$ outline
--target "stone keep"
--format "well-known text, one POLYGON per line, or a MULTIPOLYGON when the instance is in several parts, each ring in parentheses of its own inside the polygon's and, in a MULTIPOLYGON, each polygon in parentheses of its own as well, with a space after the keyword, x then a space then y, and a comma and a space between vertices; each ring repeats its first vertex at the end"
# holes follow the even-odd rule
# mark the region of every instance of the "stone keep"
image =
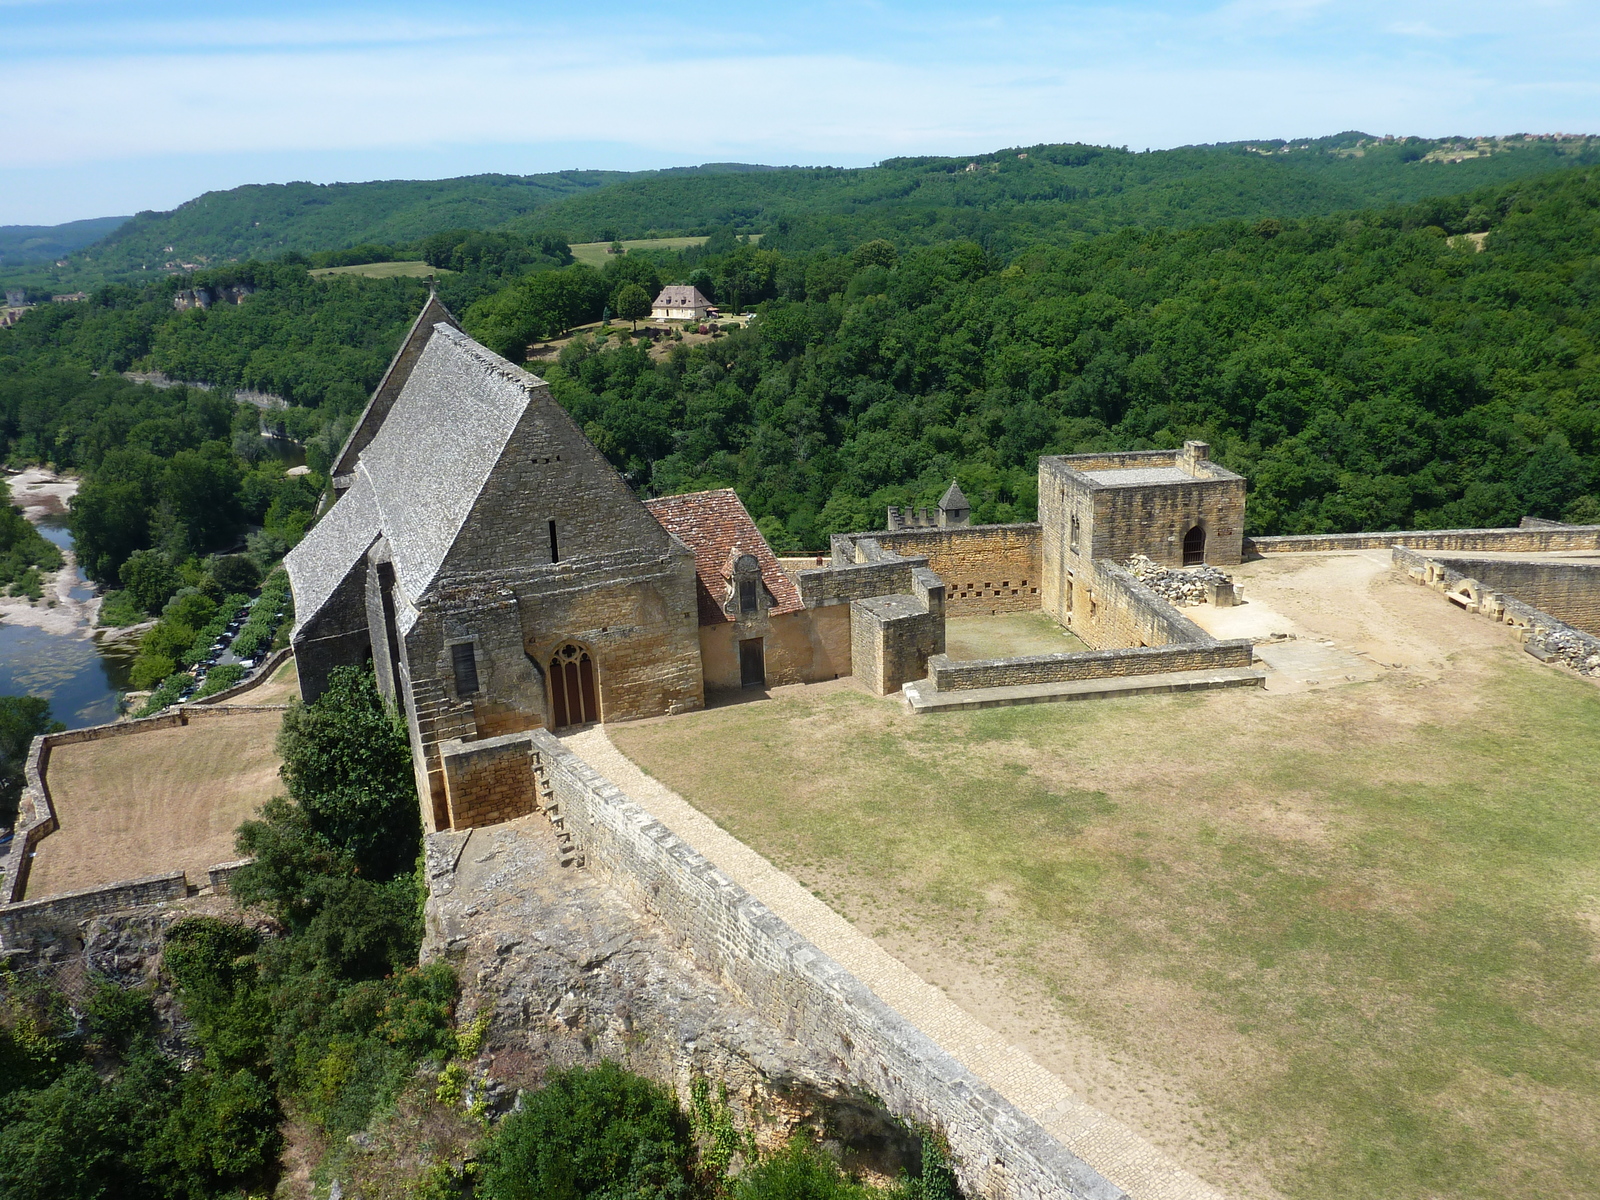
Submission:
MULTIPOLYGON (((296 600, 294 644, 304 699, 319 695, 333 666, 372 661, 381 691, 401 709, 410 731, 426 825, 441 829, 480 803, 469 795, 450 795, 442 742, 474 742, 524 730, 686 711, 703 705, 694 557, 643 506, 536 377, 491 353, 443 319, 414 326, 370 407, 388 406, 375 421, 364 415, 339 461, 339 500, 286 559, 296 600)), ((457 780, 483 777, 457 770, 457 780)))
POLYGON ((1139 553, 1164 566, 1177 567, 1203 562, 1223 566, 1241 563, 1246 483, 1244 478, 1211 461, 1207 444, 1191 440, 1180 450, 1041 457, 1039 464, 1039 509, 1041 530, 1041 599, 1043 610, 1096 645, 1110 643, 1096 639, 1101 589, 1097 585, 1098 563, 1122 564, 1139 553))

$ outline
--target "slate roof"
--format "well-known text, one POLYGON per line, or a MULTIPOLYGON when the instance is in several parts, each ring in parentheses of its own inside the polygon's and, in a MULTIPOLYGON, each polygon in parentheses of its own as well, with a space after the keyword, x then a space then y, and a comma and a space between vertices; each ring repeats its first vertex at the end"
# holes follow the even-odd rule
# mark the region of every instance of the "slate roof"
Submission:
POLYGON ((431 290, 427 301, 394 355, 388 368, 351 431, 330 473, 337 479, 353 472, 358 456, 380 429, 398 395, 408 380, 423 342, 429 338, 435 325, 442 321, 459 329, 458 321, 431 290))
POLYGON ((944 494, 938 504, 938 508, 947 511, 964 509, 969 511, 971 506, 960 489, 957 482, 953 480, 950 486, 944 494))
POLYGON ((446 321, 436 323, 381 424, 355 461, 351 487, 285 559, 295 594, 297 626, 312 619, 379 534, 388 538, 397 581, 406 597, 416 601, 429 588, 541 381, 480 345, 446 321))
POLYGON ((663 288, 653 303, 653 307, 671 307, 675 308, 694 307, 712 307, 711 302, 700 293, 696 287, 689 285, 670 285, 663 288))
POLYGON ((695 555, 700 626, 732 621, 721 606, 728 589, 727 564, 734 549, 756 556, 763 583, 774 599, 769 616, 799 611, 805 607, 795 584, 783 568, 733 489, 716 490, 647 500, 645 505, 667 532, 678 537, 695 555))

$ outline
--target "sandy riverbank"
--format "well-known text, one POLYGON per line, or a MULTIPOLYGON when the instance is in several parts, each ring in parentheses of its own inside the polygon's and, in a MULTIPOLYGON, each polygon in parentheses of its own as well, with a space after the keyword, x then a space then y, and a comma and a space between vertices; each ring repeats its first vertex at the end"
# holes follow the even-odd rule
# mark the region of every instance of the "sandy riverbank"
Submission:
MULTIPOLYGON (((20 597, 0 597, 0 621, 38 628, 50 633, 88 638, 93 636, 101 602, 99 595, 86 600, 75 599, 71 592, 78 584, 76 556, 68 550, 63 552, 63 567, 45 577, 42 600, 36 603, 20 597)), ((76 477, 59 475, 45 467, 30 467, 18 473, 5 476, 11 492, 11 503, 21 509, 28 520, 38 525, 47 517, 64 515, 80 484, 76 477)))

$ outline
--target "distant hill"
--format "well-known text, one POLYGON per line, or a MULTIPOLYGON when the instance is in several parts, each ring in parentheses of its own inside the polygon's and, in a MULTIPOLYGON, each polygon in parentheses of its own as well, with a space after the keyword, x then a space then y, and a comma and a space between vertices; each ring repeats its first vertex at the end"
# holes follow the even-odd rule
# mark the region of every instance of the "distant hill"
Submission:
POLYGON ((507 229, 523 233, 560 232, 571 241, 642 237, 651 232, 705 233, 718 226, 766 233, 766 248, 844 248, 876 236, 913 244, 976 236, 998 251, 1037 241, 1062 242, 1133 225, 1186 227, 1229 218, 1307 216, 1452 194, 1600 160, 1600 138, 1505 138, 1490 141, 1383 139, 1355 132, 1318 139, 1217 144, 1143 153, 1083 145, 1036 145, 971 156, 892 159, 866 169, 794 168, 746 174, 635 177, 537 210, 510 222, 507 229))
POLYGON ((1600 138, 1547 136, 1470 140, 1380 139, 1354 132, 1318 139, 1228 143, 1150 152, 1072 144, 1019 147, 972 156, 896 158, 870 168, 784 167, 723 163, 650 172, 572 171, 530 176, 486 175, 434 181, 261 185, 208 193, 167 213, 141 212, 99 242, 73 254, 68 267, 2 271, 6 278, 65 289, 295 251, 339 250, 369 243, 407 243, 448 229, 500 230, 526 236, 558 234, 573 242, 705 233, 720 228, 767 234, 764 245, 778 249, 843 248, 877 236, 908 244, 977 237, 999 253, 1035 242, 1063 243, 1130 225, 1184 227, 1237 217, 1299 217, 1452 194, 1600 160, 1600 138))
POLYGON ((132 218, 120 216, 80 220, 52 226, 16 225, 0 226, 0 268, 55 261, 102 239, 132 218))

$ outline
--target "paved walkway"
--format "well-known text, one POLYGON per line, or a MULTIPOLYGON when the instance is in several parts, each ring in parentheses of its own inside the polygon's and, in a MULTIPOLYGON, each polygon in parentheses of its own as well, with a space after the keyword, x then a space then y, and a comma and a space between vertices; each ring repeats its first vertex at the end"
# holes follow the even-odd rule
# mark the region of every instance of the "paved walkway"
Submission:
POLYGON ((975 1074, 1047 1129, 1060 1143, 1137 1200, 1222 1200, 1222 1193, 1199 1180, 1123 1124, 1081 1101, 1061 1080, 955 1004, 827 906, 800 883, 721 828, 677 794, 649 776, 613 746, 602 727, 595 727, 564 738, 565 743, 679 836, 867 986, 975 1074))

